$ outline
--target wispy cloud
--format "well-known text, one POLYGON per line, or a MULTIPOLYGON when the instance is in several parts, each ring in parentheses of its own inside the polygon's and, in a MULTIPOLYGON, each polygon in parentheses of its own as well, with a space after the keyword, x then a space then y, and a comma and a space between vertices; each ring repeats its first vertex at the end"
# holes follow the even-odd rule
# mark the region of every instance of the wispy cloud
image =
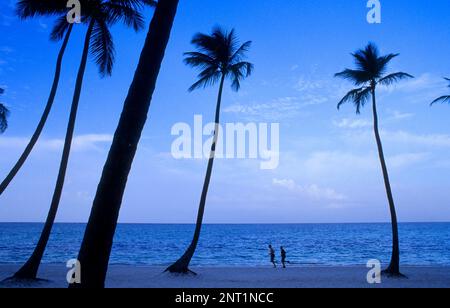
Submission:
POLYGON ((297 97, 282 97, 265 103, 243 104, 237 104, 224 108, 223 113, 230 113, 242 115, 248 118, 255 119, 255 118, 259 119, 278 120, 285 118, 292 117, 298 114, 299 110, 302 108, 302 104, 297 97))
POLYGON ((291 191, 298 194, 303 195, 315 200, 323 200, 342 201, 348 198, 342 194, 338 193, 333 189, 327 188, 322 188, 315 184, 307 185, 300 185, 296 184, 294 180, 288 179, 278 179, 274 178, 272 182, 274 186, 282 187, 291 191))
POLYGON ((368 120, 364 119, 353 119, 345 118, 338 121, 333 121, 333 123, 336 127, 350 129, 364 128, 372 126, 372 122, 368 120))
MULTIPOLYGON (((72 150, 77 151, 91 151, 93 150, 97 151, 102 149, 101 145, 104 145, 112 142, 113 136, 105 134, 89 134, 83 135, 75 136, 72 143, 72 150)), ((28 144, 29 140, 28 138, 18 137, 0 137, 0 148, 11 149, 22 149, 28 144)), ((64 143, 64 139, 42 139, 38 141, 37 148, 41 150, 62 150, 64 143)))

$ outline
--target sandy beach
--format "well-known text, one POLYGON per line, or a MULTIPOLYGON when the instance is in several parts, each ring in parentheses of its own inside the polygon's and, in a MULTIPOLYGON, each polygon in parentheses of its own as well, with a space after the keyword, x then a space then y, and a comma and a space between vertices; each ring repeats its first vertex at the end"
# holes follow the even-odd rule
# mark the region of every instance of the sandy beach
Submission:
MULTIPOLYGON (((409 279, 391 279, 386 277, 382 277, 382 283, 373 285, 367 283, 366 278, 368 269, 362 266, 358 267, 299 267, 284 269, 260 268, 192 268, 197 272, 198 276, 180 276, 163 273, 163 267, 120 266, 115 265, 110 267, 106 286, 110 288, 333 288, 337 287, 342 288, 450 288, 450 267, 404 267, 403 272, 409 279)), ((53 265, 42 265, 39 277, 49 280, 30 284, 18 284, 14 282, 1 282, 0 287, 5 288, 30 287, 47 288, 64 288, 68 285, 65 281, 66 271, 65 266, 53 265)), ((3 280, 13 274, 17 267, 12 265, 0 265, 0 280, 3 280)))

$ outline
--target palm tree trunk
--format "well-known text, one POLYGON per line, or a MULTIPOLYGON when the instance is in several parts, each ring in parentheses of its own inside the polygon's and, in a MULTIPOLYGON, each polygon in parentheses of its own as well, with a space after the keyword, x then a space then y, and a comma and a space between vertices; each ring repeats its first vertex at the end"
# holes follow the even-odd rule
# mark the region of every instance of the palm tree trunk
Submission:
POLYGON ((57 59, 56 68, 53 83, 47 103, 43 113, 37 127, 24 151, 16 163, 7 176, 0 185, 0 196, 4 192, 10 183, 19 171, 27 159, 39 138, 42 132, 47 120, 53 105, 54 101, 60 78, 62 62, 63 58, 69 39, 73 26, 73 24, 70 24, 66 34, 57 59))
POLYGON ((132 83, 130 87, 108 157, 104 167, 101 179, 99 183, 88 223, 80 250, 78 259, 81 264, 81 285, 74 285, 70 287, 103 288, 106 276, 113 240, 123 196, 131 167, 146 120, 157 79, 169 39, 179 0, 160 0, 157 5, 132 83))
POLYGON ((165 270, 174 273, 185 273, 193 272, 189 270, 189 265, 194 254, 198 243, 202 226, 203 218, 204 214, 207 195, 211 178, 219 132, 220 126, 220 112, 223 88, 224 85, 225 75, 223 75, 220 84, 215 116, 215 129, 213 141, 205 178, 200 202, 199 206, 197 219, 196 226, 193 239, 190 245, 182 257, 167 269, 165 270))
POLYGON ((38 243, 31 257, 25 264, 14 276, 14 278, 25 279, 35 279, 46 247, 49 239, 56 216, 63 188, 73 136, 78 108, 82 87, 83 79, 88 58, 90 41, 93 26, 93 22, 91 20, 86 35, 82 57, 77 77, 67 130, 65 140, 60 166, 52 200, 49 212, 42 232, 38 243))
POLYGON ((376 103, 375 88, 373 88, 372 91, 373 108, 374 124, 374 131, 376 139, 378 149, 379 157, 381 164, 385 186, 389 204, 391 216, 392 231, 393 241, 392 255, 389 267, 383 272, 390 275, 400 275, 400 253, 399 246, 398 225, 396 211, 391 187, 387 168, 382 145, 381 138, 379 132, 379 128, 377 110, 376 103))

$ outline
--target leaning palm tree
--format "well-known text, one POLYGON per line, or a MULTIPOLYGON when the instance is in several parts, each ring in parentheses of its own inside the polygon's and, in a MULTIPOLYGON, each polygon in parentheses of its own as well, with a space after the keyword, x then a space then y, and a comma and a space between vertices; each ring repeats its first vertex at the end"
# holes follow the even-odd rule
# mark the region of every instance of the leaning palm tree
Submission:
MULTIPOLYGON (((126 26, 130 26, 137 31, 143 28, 145 18, 141 15, 140 11, 145 3, 153 3, 146 0, 83 0, 81 4, 83 9, 81 19, 82 23, 88 26, 84 42, 84 46, 74 92, 59 171, 49 212, 42 232, 38 243, 32 255, 24 265, 14 276, 14 278, 23 279, 35 279, 46 247, 57 212, 64 184, 74 130, 78 107, 82 89, 83 79, 89 53, 90 52, 99 68, 99 71, 102 76, 109 76, 112 72, 114 60, 114 49, 113 40, 109 28, 118 22, 123 21, 126 26)), ((69 26, 67 23, 62 22, 60 33, 64 33, 69 26)))
MULTIPOLYGON (((445 95, 447 96, 442 96, 434 100, 431 104, 431 105, 435 105, 434 104, 439 102, 444 103, 448 102, 449 104, 450 102, 450 95, 445 95)), ((450 78, 443 78, 446 80, 450 82, 450 78)), ((448 86, 450 89, 450 84, 448 86)))
MULTIPOLYGON (((9 110, 8 109, 4 104, 0 103, 0 134, 3 134, 6 130, 8 126, 8 122, 7 119, 9 114, 9 110)), ((4 89, 0 88, 0 95, 4 93, 4 89)))
POLYGON ((100 288, 104 286, 112 245, 122 201, 128 178, 146 120, 159 73, 169 39, 178 6, 179 0, 159 0, 157 4, 131 85, 124 103, 122 112, 97 190, 78 257, 81 264, 81 285, 71 285, 71 287, 94 288, 100 288))
POLYGON ((192 85, 188 90, 191 91, 213 85, 219 82, 219 90, 216 107, 215 118, 215 128, 207 170, 204 182, 199 206, 196 226, 192 242, 182 257, 166 270, 173 273, 194 273, 189 270, 189 264, 194 254, 199 240, 205 207, 207 195, 211 178, 220 126, 220 112, 223 88, 226 77, 232 81, 231 86, 234 91, 238 91, 242 80, 251 75, 254 65, 243 60, 251 45, 251 40, 239 46, 238 41, 233 29, 229 33, 218 27, 213 30, 212 35, 208 35, 199 33, 194 36, 192 43, 197 47, 198 51, 185 53, 185 64, 201 70, 198 76, 199 80, 192 85))
POLYGON ((58 41, 64 37, 64 39, 57 58, 56 64, 56 68, 51 89, 44 111, 38 124, 28 144, 16 163, 6 177, 0 184, 0 195, 3 193, 19 171, 31 153, 41 134, 45 125, 52 108, 57 90, 60 78, 62 62, 63 58, 69 39, 74 24, 68 24, 66 27, 66 20, 65 13, 67 9, 65 1, 55 0, 50 0, 46 1, 38 0, 21 0, 17 2, 16 14, 22 19, 26 19, 34 17, 38 15, 52 16, 55 15, 60 16, 57 20, 50 37, 52 41, 58 41), (61 32, 63 28, 66 33, 61 32))
POLYGON ((378 49, 372 42, 364 49, 359 50, 352 54, 355 61, 356 69, 347 69, 335 75, 337 77, 341 77, 354 83, 358 88, 349 91, 338 104, 338 110, 343 103, 353 102, 356 108, 357 115, 361 113, 361 108, 365 106, 370 97, 372 98, 372 105, 374 121, 374 131, 379 154, 387 196, 389 204, 391 216, 393 243, 392 255, 389 267, 383 273, 393 276, 402 276, 400 272, 400 256, 398 230, 397 216, 390 182, 379 131, 379 126, 376 101, 376 90, 377 86, 389 86, 403 79, 414 77, 410 75, 402 72, 385 75, 389 62, 400 54, 390 54, 383 56, 380 55, 378 49))

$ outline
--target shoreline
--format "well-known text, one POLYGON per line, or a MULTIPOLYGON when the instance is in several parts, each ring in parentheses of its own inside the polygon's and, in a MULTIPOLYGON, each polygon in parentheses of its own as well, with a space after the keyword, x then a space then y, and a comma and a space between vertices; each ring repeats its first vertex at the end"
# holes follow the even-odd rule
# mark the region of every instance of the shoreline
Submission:
MULTIPOLYGON (((363 266, 314 266, 279 268, 275 269, 268 267, 195 267, 191 269, 199 275, 195 276, 186 276, 163 273, 164 267, 156 266, 110 265, 106 284, 107 288, 238 288, 365 288, 450 288, 450 266, 403 266, 402 271, 409 279, 399 279, 382 277, 381 284, 369 284, 366 279, 369 269, 363 266)), ((50 265, 46 264, 41 266, 39 278, 49 280, 36 283, 19 283, 10 281, 0 283, 0 288, 67 288, 66 276, 68 269, 61 265, 50 265)), ((20 267, 17 265, 10 265, 0 264, 0 282, 9 277, 20 267)))

